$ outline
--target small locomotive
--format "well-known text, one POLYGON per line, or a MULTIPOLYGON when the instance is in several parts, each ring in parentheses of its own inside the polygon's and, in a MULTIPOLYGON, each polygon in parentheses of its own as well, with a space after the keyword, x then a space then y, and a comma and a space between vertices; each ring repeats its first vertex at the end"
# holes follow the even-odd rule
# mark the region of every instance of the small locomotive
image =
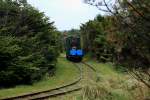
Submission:
POLYGON ((73 36, 68 36, 70 37, 66 37, 65 41, 66 39, 65 43, 66 41, 65 45, 66 43, 66 58, 71 61, 78 62, 80 62, 82 60, 83 54, 83 50, 81 49, 80 38, 81 37, 73 36))

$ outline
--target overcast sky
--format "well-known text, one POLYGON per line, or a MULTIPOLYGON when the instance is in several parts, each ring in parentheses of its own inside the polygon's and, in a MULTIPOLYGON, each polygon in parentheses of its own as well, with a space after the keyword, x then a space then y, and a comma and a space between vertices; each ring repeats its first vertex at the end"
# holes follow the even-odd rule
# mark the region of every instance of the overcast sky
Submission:
POLYGON ((55 22, 55 26, 56 26, 58 30, 69 30, 73 28, 75 28, 79 29, 79 28, 81 24, 86 22, 90 19, 94 19, 94 18, 96 15, 101 13, 102 14, 96 7, 93 7, 84 3, 83 4, 83 0, 28 0, 28 4, 29 3, 33 6, 39 9, 40 11, 45 12, 46 16, 50 17, 51 20, 55 22))

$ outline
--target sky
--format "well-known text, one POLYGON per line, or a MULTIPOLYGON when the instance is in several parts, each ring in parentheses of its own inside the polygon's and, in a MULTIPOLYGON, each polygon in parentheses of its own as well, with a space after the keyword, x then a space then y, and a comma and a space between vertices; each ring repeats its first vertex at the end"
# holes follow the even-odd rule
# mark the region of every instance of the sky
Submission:
POLYGON ((66 30, 75 29, 79 29, 82 23, 84 23, 95 18, 94 17, 99 14, 103 14, 103 13, 99 11, 96 7, 91 6, 84 3, 83 0, 27 0, 29 4, 30 4, 42 12, 44 12, 50 19, 50 20, 55 22, 54 24, 57 29, 61 31, 66 30))

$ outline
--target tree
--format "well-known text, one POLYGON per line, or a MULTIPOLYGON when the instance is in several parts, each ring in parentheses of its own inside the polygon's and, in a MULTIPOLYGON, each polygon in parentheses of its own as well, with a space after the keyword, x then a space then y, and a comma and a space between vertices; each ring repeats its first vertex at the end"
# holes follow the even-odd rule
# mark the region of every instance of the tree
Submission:
POLYGON ((52 22, 43 14, 45 13, 40 12, 36 9, 27 3, 26 0, 0 0, 0 53, 0 87, 14 86, 20 84, 31 84, 36 81, 40 80, 45 75, 48 73, 54 72, 55 66, 59 52, 59 43, 58 39, 60 34, 57 30, 53 25, 54 22, 52 22))
POLYGON ((134 77, 144 83, 149 87, 150 87, 150 80, 149 82, 150 76, 150 65, 149 67, 150 61, 150 47, 148 43, 150 42, 150 23, 149 25, 150 19, 150 11, 149 6, 150 8, 150 4, 149 0, 130 0, 132 1, 126 0, 85 0, 86 3, 97 7, 98 9, 108 13, 113 18, 111 19, 112 23, 114 23, 113 30, 111 30, 111 36, 114 36, 116 40, 117 41, 112 42, 115 48, 114 47, 116 54, 116 63, 125 66, 131 73, 134 77))
POLYGON ((108 43, 107 29, 110 23, 109 20, 106 20, 110 17, 107 16, 103 17, 100 15, 98 15, 94 20, 90 20, 90 21, 84 24, 82 24, 81 29, 81 34, 83 45, 84 50, 87 52, 91 52, 92 55, 97 58, 97 60, 104 62, 109 61, 113 60, 112 59, 112 56, 113 52, 112 48, 108 43))

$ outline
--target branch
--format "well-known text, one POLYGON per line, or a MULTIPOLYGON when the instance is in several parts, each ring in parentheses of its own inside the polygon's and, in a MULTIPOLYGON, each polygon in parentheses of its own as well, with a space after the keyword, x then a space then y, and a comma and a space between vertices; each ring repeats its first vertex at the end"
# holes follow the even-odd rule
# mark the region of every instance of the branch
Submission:
MULTIPOLYGON (((114 18, 115 16, 118 22, 119 21, 119 19, 121 24, 122 23, 124 23, 127 27, 128 25, 128 29, 129 28, 134 32, 138 31, 134 29, 136 28, 133 27, 133 24, 132 26, 126 22, 121 20, 120 19, 121 17, 121 19, 125 19, 125 17, 120 14, 118 10, 116 10, 115 14, 108 6, 108 5, 105 0, 103 0, 104 4, 107 9, 108 10, 104 10, 100 9, 97 5, 98 8, 103 11, 108 12, 110 12, 113 16, 114 14, 114 18)), ((147 40, 150 40, 149 37, 146 37, 139 33, 140 34, 136 34, 141 37, 142 37, 147 40)), ((97 6, 96 5, 95 5, 91 3, 87 3, 93 6, 97 6)), ((119 0, 117 1, 121 2, 119 0)), ((128 17, 128 16, 127 15, 127 17, 128 17)))
POLYGON ((148 21, 150 21, 149 19, 145 18, 145 16, 139 11, 129 2, 126 0, 127 4, 132 8, 133 8, 134 11, 144 19, 148 21))
POLYGON ((108 6, 105 0, 103 0, 104 3, 109 12, 113 14, 114 15, 116 15, 108 6))
POLYGON ((110 12, 108 10, 102 9, 97 5, 99 4, 95 4, 87 2, 87 4, 97 7, 98 9, 104 12, 110 12))
POLYGON ((137 78, 135 79, 139 78, 137 79, 139 80, 143 83, 149 88, 150 88, 150 83, 148 83, 145 81, 144 80, 144 79, 140 77, 140 75, 133 71, 131 72, 135 75, 136 75, 137 78))
MULTIPOLYGON (((123 19, 125 18, 120 14, 119 13, 117 9, 115 14, 108 6, 105 0, 103 0, 106 7, 107 7, 108 11, 112 13, 119 21, 121 17, 123 19), (118 17, 119 17, 119 18, 118 19, 118 17)), ((132 31, 136 32, 137 31, 133 28, 135 27, 133 27, 126 22, 122 21, 120 22, 123 23, 129 27, 132 31)), ((141 34, 137 34, 141 37, 142 37, 147 40, 150 40, 148 37, 145 37, 141 34)))

